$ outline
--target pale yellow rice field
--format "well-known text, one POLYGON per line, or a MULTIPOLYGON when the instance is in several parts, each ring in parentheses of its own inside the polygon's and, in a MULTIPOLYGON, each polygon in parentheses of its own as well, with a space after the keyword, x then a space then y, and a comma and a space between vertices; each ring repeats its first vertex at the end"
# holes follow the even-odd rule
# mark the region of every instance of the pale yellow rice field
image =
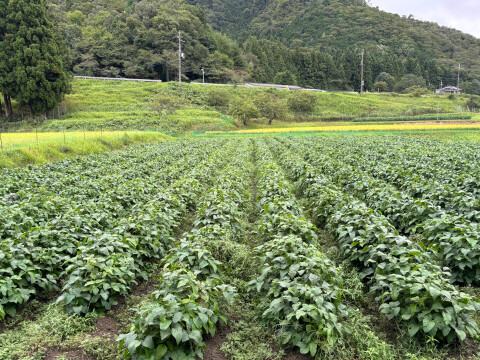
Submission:
MULTIPOLYGON (((304 127, 277 128, 265 129, 240 130, 229 132, 230 133, 247 134, 270 133, 310 132, 340 132, 363 131, 410 131, 433 130, 454 130, 469 129, 480 130, 480 124, 472 123, 474 124, 396 124, 362 125, 326 126, 304 127)), ((222 132, 211 131, 206 133, 215 134, 221 134, 222 132)))
POLYGON ((31 147, 42 144, 51 143, 67 143, 76 140, 87 140, 97 138, 109 138, 109 139, 126 135, 138 134, 138 131, 107 131, 85 132, 81 131, 79 132, 61 132, 37 133, 33 132, 27 133, 0 133, 0 144, 3 149, 20 148, 31 147))

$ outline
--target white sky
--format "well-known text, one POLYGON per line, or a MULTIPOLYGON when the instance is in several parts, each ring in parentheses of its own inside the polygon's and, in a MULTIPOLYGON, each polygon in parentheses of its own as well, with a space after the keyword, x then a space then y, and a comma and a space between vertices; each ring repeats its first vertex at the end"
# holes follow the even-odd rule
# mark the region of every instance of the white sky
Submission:
POLYGON ((411 14, 414 15, 415 19, 432 21, 442 25, 457 29, 480 38, 480 0, 369 0, 372 6, 377 6, 382 10, 389 12, 407 16, 411 14))

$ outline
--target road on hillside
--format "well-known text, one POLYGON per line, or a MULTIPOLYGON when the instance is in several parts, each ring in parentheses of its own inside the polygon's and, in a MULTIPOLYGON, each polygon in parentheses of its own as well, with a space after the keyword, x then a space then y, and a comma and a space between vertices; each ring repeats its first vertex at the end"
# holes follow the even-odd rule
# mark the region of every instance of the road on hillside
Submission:
MULTIPOLYGON (((210 83, 192 82, 192 84, 202 85, 209 86, 228 86, 251 87, 258 87, 275 88, 289 90, 297 90, 317 92, 328 92, 343 93, 358 94, 357 92, 341 91, 334 91, 318 89, 311 89, 303 88, 298 86, 290 85, 271 84, 253 83, 246 83, 242 85, 222 84, 214 83, 210 83)), ((138 82, 142 82, 161 83, 161 80, 142 79, 126 78, 98 77, 84 76, 74 76, 74 78, 79 79, 105 80, 112 81, 121 81, 138 82)))

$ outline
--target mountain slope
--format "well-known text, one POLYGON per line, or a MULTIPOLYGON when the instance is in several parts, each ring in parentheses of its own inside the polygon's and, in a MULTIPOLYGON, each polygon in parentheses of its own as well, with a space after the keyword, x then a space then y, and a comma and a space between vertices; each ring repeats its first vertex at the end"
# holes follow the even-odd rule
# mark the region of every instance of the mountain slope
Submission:
POLYGON ((206 13, 212 25, 216 29, 243 40, 252 35, 262 38, 280 41, 285 44, 297 44, 320 49, 344 49, 349 47, 366 48, 376 52, 390 52, 405 58, 419 52, 435 58, 438 66, 454 69, 461 62, 471 77, 480 78, 480 40, 470 35, 429 22, 424 22, 391 14, 369 6, 362 0, 204 0, 190 0, 189 2, 202 8, 206 13))

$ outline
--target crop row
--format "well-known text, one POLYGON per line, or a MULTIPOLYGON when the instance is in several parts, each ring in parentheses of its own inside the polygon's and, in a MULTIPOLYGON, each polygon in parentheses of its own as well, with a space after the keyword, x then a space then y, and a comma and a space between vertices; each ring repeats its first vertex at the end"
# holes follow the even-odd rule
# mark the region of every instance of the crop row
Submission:
MULTIPOLYGON (((6 312, 13 315, 17 307, 28 300, 32 296, 57 287, 64 274, 65 269, 69 274, 73 269, 69 264, 79 265, 79 259, 83 257, 91 271, 97 266, 97 277, 101 274, 107 263, 99 264, 95 257, 106 256, 122 248, 127 251, 125 244, 115 250, 117 245, 127 238, 133 247, 140 237, 146 236, 145 242, 154 235, 146 224, 153 216, 161 217, 161 213, 157 214, 160 204, 148 201, 157 197, 159 201, 168 183, 177 179, 189 164, 190 160, 180 161, 177 169, 165 167, 159 169, 153 164, 157 159, 154 152, 150 154, 152 167, 158 169, 147 176, 139 170, 137 179, 126 174, 122 182, 121 172, 115 176, 115 183, 101 176, 97 184, 87 181, 88 186, 98 189, 97 198, 91 193, 93 199, 86 199, 82 196, 65 202, 61 210, 49 205, 57 199, 47 196, 41 197, 46 207, 51 206, 52 212, 42 217, 39 211, 38 220, 32 213, 23 223, 15 218, 16 210, 1 212, 4 217, 14 214, 7 224, 3 224, 3 237, 0 241, 0 266, 1 270, 0 287, 0 317, 4 316, 6 312), (112 186, 105 194, 101 193, 107 186, 112 186)), ((105 298, 108 291, 115 292, 118 288, 122 293, 126 285, 115 283, 104 287, 113 286, 113 290, 102 289, 94 284, 89 284, 92 292, 99 292, 93 295, 102 299, 101 306, 111 306, 110 300, 105 298)), ((109 262, 109 266, 135 267, 130 258, 121 256, 109 262)), ((88 309, 83 306, 77 305, 69 309, 78 312, 84 312, 88 309)), ((133 154, 126 152, 124 162, 135 159, 133 154)), ((143 157, 148 150, 138 149, 139 157, 143 157)), ((74 298, 86 296, 83 292, 75 292, 74 298)), ((101 280, 85 278, 77 281, 87 282, 101 280)), ((29 205, 26 201, 16 205, 23 207, 29 205)), ((206 153, 213 152, 214 147, 209 147, 206 153)), ((73 274, 66 283, 73 283, 73 274)), ((124 165, 127 172, 133 171, 124 165)), ((84 161, 90 164, 91 158, 84 161)), ((18 208, 15 204, 10 208, 18 208)), ((19 213, 25 215, 23 209, 19 213)), ((204 168, 198 172, 202 174, 204 168)))
POLYGON ((350 165, 321 153, 316 152, 305 156, 313 166, 356 197, 362 200, 370 207, 379 211, 388 218, 391 224, 403 234, 407 236, 413 236, 423 241, 435 257, 445 266, 449 267, 452 273, 452 281, 470 284, 480 284, 480 251, 478 247, 480 236, 478 226, 458 216, 449 214, 438 206, 422 199, 416 199, 400 191, 393 186, 381 180, 374 178, 350 165))
POLYGON ((246 187, 252 169, 248 165, 248 156, 251 151, 250 144, 244 142, 236 144, 238 148, 231 158, 235 159, 217 178, 215 185, 200 200, 192 230, 184 235, 182 239, 171 247, 161 274, 158 289, 153 294, 151 303, 144 310, 139 310, 129 333, 121 335, 118 339, 128 355, 136 359, 194 359, 202 356, 202 351, 205 346, 203 339, 204 335, 214 335, 218 325, 226 322, 225 313, 225 305, 233 301, 236 291, 234 287, 225 284, 224 272, 227 270, 219 260, 214 257, 211 248, 216 242, 232 242, 242 236, 244 229, 244 220, 246 216, 246 203, 249 199, 246 187))
POLYGON ((431 180, 441 188, 446 184, 457 191, 462 190, 470 194, 477 200, 480 195, 480 170, 478 162, 480 158, 479 148, 473 143, 448 143, 423 139, 418 139, 395 137, 364 137, 360 139, 356 138, 343 137, 334 139, 324 139, 320 142, 316 142, 317 146, 328 153, 354 163, 358 166, 368 166, 368 164, 377 164, 379 168, 393 165, 402 169, 402 173, 418 176, 431 180))
POLYGON ((341 317, 347 314, 346 308, 342 303, 342 281, 339 271, 323 252, 317 241, 316 227, 304 217, 302 208, 295 198, 292 187, 285 178, 283 172, 275 162, 264 144, 258 142, 258 195, 258 201, 260 212, 256 227, 257 235, 265 242, 253 251, 260 265, 260 275, 249 283, 251 289, 260 292, 268 306, 261 317, 279 329, 282 342, 299 348, 302 354, 310 353, 313 357, 318 353, 330 350, 344 333, 344 327, 341 322, 341 317))
POLYGON ((429 253, 405 237, 400 235, 387 219, 379 213, 367 207, 364 203, 345 193, 325 175, 310 165, 298 155, 295 148, 291 151, 284 149, 280 144, 271 142, 272 147, 279 158, 282 165, 297 182, 299 188, 305 196, 320 226, 325 226, 337 241, 341 250, 350 261, 361 270, 362 277, 370 283, 371 291, 377 295, 377 301, 381 302, 380 311, 390 319, 396 319, 405 323, 411 336, 421 333, 442 340, 450 342, 458 339, 462 342, 469 335, 474 338, 478 338, 480 331, 472 317, 480 308, 480 304, 470 296, 457 290, 450 282, 448 269, 439 267, 429 253))
POLYGON ((107 211, 113 210, 121 216, 130 206, 145 197, 149 191, 155 192, 169 183, 172 170, 175 175, 190 165, 181 151, 175 153, 173 146, 167 143, 156 148, 150 147, 140 150, 117 153, 114 160, 107 154, 103 164, 100 156, 51 164, 32 169, 30 173, 22 168, 12 174, 6 172, 2 178, 5 184, 10 184, 9 190, 0 198, 2 203, 0 210, 1 221, 0 226, 0 239, 15 237, 15 233, 29 230, 34 227, 43 225, 52 219, 75 209, 79 215, 101 205, 107 211), (20 180, 16 177, 24 175, 26 179, 20 180), (115 160, 112 165, 108 162, 115 160), (171 166, 175 162, 176 166, 171 166))
MULTIPOLYGON (((368 147, 360 145, 366 141, 353 141, 342 141, 333 148, 329 142, 318 143, 316 147, 318 151, 326 151, 336 157, 340 157, 347 162, 389 182, 415 197, 420 197, 429 200, 451 212, 460 214, 471 220, 479 221, 480 217, 480 204, 479 193, 480 177, 475 178, 473 174, 479 170, 472 171, 468 169, 463 161, 462 165, 456 164, 457 158, 452 156, 450 160, 438 160, 443 165, 435 165, 431 158, 439 158, 439 155, 433 155, 421 148, 400 148, 396 147, 387 151, 382 148, 389 148, 389 145, 376 143, 382 147, 368 147), (376 153, 386 152, 382 156, 376 153), (452 171, 455 166, 459 169, 452 171)), ((443 145, 450 153, 456 150, 449 145, 443 145)), ((441 146, 437 146, 434 151, 438 151, 441 146)), ((470 165, 477 162, 472 160, 470 165)))
POLYGON ((414 121, 441 120, 471 120, 473 115, 463 114, 427 114, 429 115, 410 116, 388 117, 361 118, 357 118, 352 121, 354 122, 405 122, 414 121))
MULTIPOLYGON (((341 158, 348 163, 354 165, 376 177, 384 180, 394 185, 404 192, 415 198, 420 198, 431 201, 434 204, 440 206, 450 213, 461 215, 469 220, 477 222, 480 220, 480 200, 470 193, 453 185, 436 182, 436 177, 435 168, 432 167, 429 176, 421 176, 414 170, 410 170, 402 165, 402 161, 385 159, 381 161, 375 161, 367 154, 361 157, 353 151, 346 151, 346 148, 341 150, 329 150, 333 157, 341 158)), ((318 153, 326 150, 323 144, 319 144, 314 147, 318 153)), ((423 159, 424 162, 429 160, 423 159)))

